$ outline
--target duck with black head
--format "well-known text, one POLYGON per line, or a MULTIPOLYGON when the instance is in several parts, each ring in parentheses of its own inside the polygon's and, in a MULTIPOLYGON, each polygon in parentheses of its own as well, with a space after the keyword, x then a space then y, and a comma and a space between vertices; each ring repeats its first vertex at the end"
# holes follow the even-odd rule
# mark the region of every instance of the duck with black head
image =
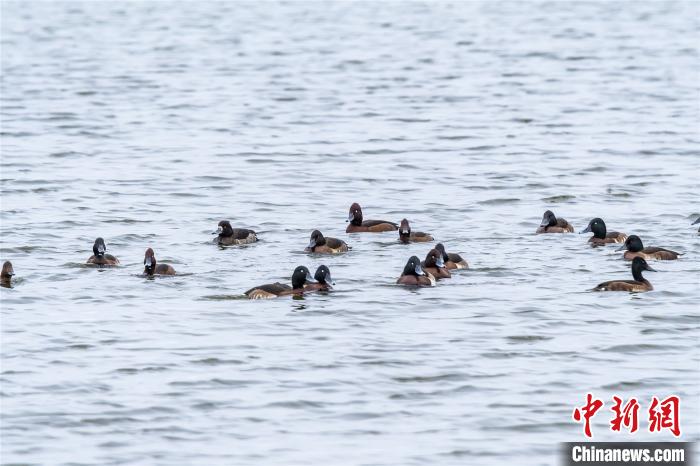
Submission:
POLYGON ((344 241, 331 237, 326 237, 318 230, 314 230, 311 234, 310 241, 307 248, 305 248, 305 252, 320 254, 337 254, 349 251, 348 245, 344 241))
POLYGON ((336 283, 332 280, 331 275, 329 268, 325 265, 320 265, 317 269, 314 275, 314 279, 316 280, 316 283, 308 283, 304 288, 304 292, 320 291, 324 292, 332 290, 332 286, 336 283))
POLYGON ((149 248, 145 251, 144 264, 144 275, 148 276, 161 275, 175 275, 175 269, 171 266, 167 264, 159 264, 157 263, 153 249, 149 248))
POLYGON ((358 203, 353 203, 350 207, 347 221, 350 223, 346 229, 346 233, 373 232, 378 232, 395 231, 398 229, 398 225, 392 222, 381 220, 363 220, 363 215, 361 207, 358 203))
POLYGON ((657 247, 644 247, 641 239, 636 235, 630 235, 625 242, 617 251, 626 250, 622 257, 626 260, 632 260, 637 257, 640 257, 647 260, 677 260, 682 254, 677 252, 657 247))
POLYGON ((303 266, 297 266, 294 271, 291 278, 292 286, 280 283, 279 282, 257 286, 247 290, 244 294, 250 299, 270 299, 285 296, 300 296, 304 293, 306 284, 314 281, 310 274, 309 270, 303 266))
POLYGON ((427 255, 425 260, 421 263, 423 270, 433 276, 438 280, 445 278, 451 278, 451 273, 446 269, 442 254, 436 249, 431 249, 427 255))
POLYGON ((640 257, 635 257, 631 265, 633 280, 615 280, 601 283, 594 288, 593 291, 616 291, 639 292, 649 291, 653 290, 652 284, 641 275, 643 270, 654 272, 657 271, 650 267, 644 259, 640 257))
POLYGON ((89 257, 86 263, 92 265, 107 266, 111 266, 118 265, 120 262, 116 257, 106 253, 106 246, 103 238, 99 237, 94 241, 93 247, 93 255, 89 257))
POLYGON ((422 269, 420 261, 417 256, 411 256, 407 262, 401 275, 397 280, 397 284, 412 286, 435 286, 436 279, 431 275, 422 269))
POLYGON ((607 231, 605 222, 600 218, 593 218, 585 229, 578 234, 588 233, 592 232, 593 234, 588 241, 593 246, 599 246, 607 244, 624 242, 627 238, 626 234, 614 231, 608 232, 607 231))
POLYGON ((424 232, 420 232, 412 231, 408 220, 404 218, 401 222, 399 228, 399 242, 406 244, 413 242, 429 242, 435 239, 429 234, 424 232))
POLYGON ((574 232, 574 227, 565 220, 566 219, 556 217, 552 211, 548 210, 544 213, 540 226, 536 231, 536 234, 547 233, 570 233, 574 232))
POLYGON ((239 245, 252 243, 258 240, 255 232, 249 229, 233 228, 228 220, 223 220, 219 222, 217 230, 211 234, 218 235, 214 242, 221 246, 239 245))
POLYGON ((447 253, 443 244, 439 243, 434 247, 442 256, 445 268, 449 270, 460 269, 465 269, 469 268, 467 261, 462 258, 459 254, 455 253, 447 253))
POLYGON ((0 274, 0 286, 7 288, 12 288, 12 278, 15 274, 11 261, 6 261, 3 265, 0 274))

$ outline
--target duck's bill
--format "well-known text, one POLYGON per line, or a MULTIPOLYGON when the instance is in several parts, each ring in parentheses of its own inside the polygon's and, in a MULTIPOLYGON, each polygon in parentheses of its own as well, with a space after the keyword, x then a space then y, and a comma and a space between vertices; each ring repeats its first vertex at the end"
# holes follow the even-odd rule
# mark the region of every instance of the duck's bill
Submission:
POLYGON ((350 213, 348 216, 348 219, 347 217, 346 222, 350 222, 354 220, 354 213, 350 213))
POLYGON ((436 262, 436 264, 438 268, 441 268, 445 266, 444 261, 442 257, 439 257, 436 262))
POLYGON ((308 272, 306 276, 306 281, 310 283, 316 283, 316 281, 308 272))
POLYGON ((615 249, 615 251, 621 251, 626 249, 626 244, 623 244, 623 245, 615 249))
POLYGON ((592 231, 590 225, 588 226, 583 230, 579 232, 579 234, 590 233, 592 231))
POLYGON ((98 254, 102 255, 104 254, 106 250, 105 246, 100 245, 97 249, 98 253, 98 254))
POLYGON ((700 217, 698 217, 692 224, 692 225, 699 224, 700 222, 700 217))
POLYGON ((648 265, 647 264, 646 270, 652 272, 657 272, 657 270, 648 265))
POLYGON ((424 275, 424 272, 421 266, 418 264, 417 266, 416 264, 415 270, 414 268, 416 274, 419 275, 424 275))
POLYGON ((313 249, 316 245, 316 244, 315 240, 311 239, 308 245, 309 250, 310 249, 313 249))
POLYGON ((405 235, 411 234, 410 233, 410 231, 406 230, 402 230, 404 229, 400 230, 400 234, 405 235))
POLYGON ((144 264, 146 267, 151 268, 152 266, 152 261, 150 257, 149 257, 145 259, 144 264))
POLYGON ((220 235, 222 233, 223 229, 222 227, 218 227, 217 230, 212 232, 211 234, 214 235, 220 235))
POLYGON ((549 222, 547 218, 545 217, 544 216, 540 224, 540 227, 543 227, 548 226, 549 222))

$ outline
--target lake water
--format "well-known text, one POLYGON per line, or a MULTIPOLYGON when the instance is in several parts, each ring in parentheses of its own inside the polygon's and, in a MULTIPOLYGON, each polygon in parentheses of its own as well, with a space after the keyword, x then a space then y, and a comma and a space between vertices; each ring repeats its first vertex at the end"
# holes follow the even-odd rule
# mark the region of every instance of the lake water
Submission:
POLYGON ((700 235, 690 224, 699 214, 698 3, 214 3, 70 3, 2 2, 2 202, 0 259, 14 262, 15 288, 0 290, 2 309, 2 464, 71 465, 327 464, 332 465, 555 464, 560 442, 584 440, 582 427, 570 417, 590 391, 607 403, 592 425, 595 440, 674 440, 670 432, 648 434, 646 408, 651 397, 681 396, 681 440, 700 440, 699 271, 700 235), (680 261, 652 263, 660 272, 645 274, 656 290, 645 294, 588 292, 600 281, 631 278, 628 264, 611 248, 590 249, 586 235, 532 235, 548 207, 582 230, 593 216, 603 217, 610 229, 637 234, 650 246, 663 246, 685 253, 680 261), (414 229, 429 232, 472 266, 432 289, 411 290, 393 285, 410 255, 426 256, 429 244, 399 245, 396 233, 347 235, 344 222, 351 202, 360 202, 366 218, 409 219, 414 229), (297 264, 313 269, 328 264, 336 282, 335 292, 294 300, 250 301, 236 298, 253 285, 288 280, 297 264), (640 432, 632 436, 609 431, 612 395, 640 399, 640 432), (261 241, 249 247, 218 249, 210 234, 222 218, 257 231, 261 241), (315 228, 348 242, 353 251, 337 257, 312 257, 302 252, 315 228), (97 235, 123 265, 107 271, 83 267, 97 235), (139 278, 146 247, 182 274, 153 280, 139 278))

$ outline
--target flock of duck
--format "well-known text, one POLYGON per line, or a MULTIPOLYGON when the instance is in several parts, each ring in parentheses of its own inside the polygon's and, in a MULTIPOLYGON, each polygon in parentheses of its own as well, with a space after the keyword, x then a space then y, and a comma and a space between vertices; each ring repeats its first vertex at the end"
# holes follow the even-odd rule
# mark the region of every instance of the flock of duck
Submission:
MULTIPOLYGON (((595 217, 581 233, 593 233, 588 242, 595 247, 618 243, 624 243, 616 250, 624 250, 623 259, 631 261, 632 280, 616 280, 600 283, 592 291, 617 291, 640 292, 652 290, 652 284, 641 275, 643 271, 656 271, 648 265, 647 260, 677 260, 681 254, 660 247, 645 247, 639 237, 614 231, 608 232, 604 220, 595 217)), ((434 286, 438 280, 451 278, 451 270, 468 269, 468 264, 459 254, 447 252, 443 244, 439 243, 427 253, 423 262, 416 256, 410 256, 396 284, 410 286, 434 286)), ((291 285, 280 283, 265 284, 251 288, 244 293, 249 299, 266 299, 284 296, 297 296, 312 292, 329 291, 333 284, 329 267, 320 265, 312 278, 309 270, 303 266, 296 267, 291 278, 291 285)), ((400 242, 405 244, 430 242, 434 241, 433 235, 423 232, 413 231, 407 219, 403 219, 399 224, 383 220, 364 220, 360 204, 353 203, 349 210, 347 233, 385 232, 398 231, 400 242)), ((224 220, 219 222, 214 243, 223 247, 247 244, 259 241, 254 230, 232 227, 229 221, 224 220)), ((318 230, 313 230, 305 252, 317 254, 343 254, 351 249, 344 240, 325 236, 318 230)), ((573 225, 547 209, 535 234, 549 234, 574 233, 573 225)), ((106 244, 102 238, 96 238, 93 247, 93 255, 86 260, 87 265, 102 267, 117 266, 121 262, 114 256, 106 253, 106 244)), ((170 265, 157 262, 153 249, 149 247, 144 254, 144 277, 158 275, 176 275, 175 269, 170 265)), ((0 286, 11 287, 14 271, 11 261, 5 261, 0 274, 0 286)), ((700 223, 699 217, 693 224, 700 223)))

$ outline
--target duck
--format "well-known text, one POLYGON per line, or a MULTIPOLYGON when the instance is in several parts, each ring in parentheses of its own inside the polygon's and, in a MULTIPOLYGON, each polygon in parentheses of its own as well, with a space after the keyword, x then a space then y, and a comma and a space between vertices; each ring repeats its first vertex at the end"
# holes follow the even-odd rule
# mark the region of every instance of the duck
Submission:
POLYGON ((445 278, 451 278, 451 274, 445 267, 445 266, 442 254, 436 249, 431 249, 427 255, 425 260, 421 263, 421 265, 425 271, 433 276, 438 280, 445 278))
POLYGON ((539 229, 536 230, 536 234, 547 233, 570 233, 574 232, 574 227, 565 220, 566 219, 556 217, 552 211, 548 210, 544 213, 539 229))
POLYGON ((329 268, 325 265, 320 265, 317 269, 314 275, 315 283, 308 283, 304 288, 304 292, 317 291, 328 291, 332 289, 332 285, 336 283, 332 280, 329 268))
POLYGON ((336 238, 326 237, 318 230, 314 230, 311 234, 309 245, 305 248, 305 252, 324 254, 337 254, 349 251, 348 245, 343 241, 336 238))
POLYGON ((636 235, 630 235, 625 242, 617 251, 626 250, 623 256, 625 260, 632 260, 636 257, 640 257, 649 260, 677 260, 682 254, 677 252, 657 247, 644 247, 641 239, 636 235))
POLYGON ((223 220, 218 223, 218 229, 212 233, 218 235, 214 242, 222 246, 239 245, 253 243, 258 241, 257 235, 254 230, 246 229, 233 228, 228 220, 223 220))
POLYGON ((93 255, 88 259, 86 263, 93 265, 110 266, 117 265, 120 263, 118 259, 110 254, 106 254, 106 246, 102 237, 97 237, 93 245, 93 255))
POLYGON ((449 270, 460 269, 469 269, 468 264, 459 254, 453 253, 447 253, 443 244, 439 243, 434 247, 442 256, 445 268, 449 270))
POLYGON ((363 221, 362 209, 358 203, 353 203, 350 207, 347 221, 351 223, 346 227, 346 233, 373 232, 379 232, 394 231, 398 230, 398 225, 392 222, 381 220, 367 220, 363 221))
POLYGON ((406 264, 402 273, 396 283, 401 285, 418 286, 435 286, 436 279, 431 275, 422 269, 420 261, 417 256, 411 256, 406 264))
MULTIPOLYGON (((699 224, 700 222, 700 217, 698 217, 691 225, 699 224)), ((700 233, 700 226, 698 229, 698 233, 700 233)))
POLYGON ((294 269, 291 279, 292 286, 280 283, 267 284, 254 287, 248 290, 244 294, 250 299, 270 299, 288 295, 299 296, 303 294, 307 283, 313 283, 314 279, 312 278, 308 269, 304 266, 299 266, 294 269))
POLYGON ((9 260, 3 263, 2 269, 0 273, 0 286, 7 288, 11 288, 12 286, 11 282, 14 275, 15 275, 12 263, 9 260))
POLYGON ((641 257, 635 257, 632 262, 631 269, 634 280, 615 280, 601 283, 594 288, 593 291, 616 291, 639 292, 652 291, 653 287, 649 281, 642 276, 642 271, 644 270, 652 272, 657 272, 647 264, 646 260, 641 257))
POLYGON ((627 235, 623 233, 613 231, 611 232, 607 232, 605 222, 600 218, 593 218, 585 229, 578 233, 580 234, 593 232, 593 236, 589 238, 588 242, 595 246, 603 245, 613 243, 622 243, 627 239, 627 235))
POLYGON ((154 252, 152 248, 148 248, 145 253, 144 260, 144 273, 146 276, 161 275, 175 275, 175 269, 171 266, 167 264, 157 264, 154 252))
POLYGON ((399 232, 399 241, 405 244, 412 242, 429 242, 434 240, 433 236, 427 233, 421 232, 416 232, 412 231, 408 220, 404 218, 400 223, 399 232))

